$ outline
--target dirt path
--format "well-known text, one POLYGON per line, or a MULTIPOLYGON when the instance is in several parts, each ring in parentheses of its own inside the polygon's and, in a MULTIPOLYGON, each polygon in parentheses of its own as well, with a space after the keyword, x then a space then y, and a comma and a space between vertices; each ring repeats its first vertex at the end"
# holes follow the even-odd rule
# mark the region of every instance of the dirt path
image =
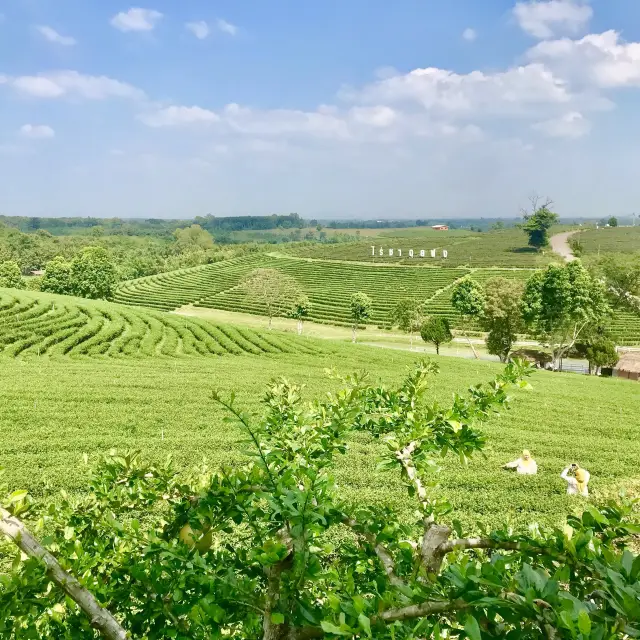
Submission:
POLYGON ((563 257, 568 262, 575 260, 576 258, 572 252, 568 242, 569 238, 580 232, 578 231, 571 231, 554 235, 550 239, 552 250, 557 254, 563 257))

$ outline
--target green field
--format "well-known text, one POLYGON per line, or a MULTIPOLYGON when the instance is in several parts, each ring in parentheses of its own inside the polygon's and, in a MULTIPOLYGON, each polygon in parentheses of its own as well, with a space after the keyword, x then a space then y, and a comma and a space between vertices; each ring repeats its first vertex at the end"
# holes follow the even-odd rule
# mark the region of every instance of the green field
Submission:
POLYGON ((107 303, 50 294, 32 293, 0 288, 0 354, 11 357, 22 357, 46 355, 92 356, 97 357, 157 356, 175 358, 196 356, 211 357, 226 355, 278 353, 297 353, 315 354, 330 345, 300 338, 211 323, 207 321, 107 303))
POLYGON ((576 238, 584 248, 584 254, 589 255, 611 253, 636 253, 640 252, 640 226, 635 227, 618 227, 612 228, 590 229, 583 232, 576 236, 576 238))
MULTIPOLYGON (((0 459, 12 488, 24 487, 39 495, 63 488, 81 492, 88 472, 82 461, 84 452, 94 457, 111 449, 139 449, 156 461, 171 453, 182 467, 193 467, 206 458, 211 465, 243 459, 239 429, 223 422, 221 410, 210 401, 212 388, 236 392, 240 402, 252 411, 259 411, 259 400, 268 381, 280 375, 304 384, 307 397, 318 396, 337 384, 325 378, 324 368, 335 367, 344 374, 362 368, 387 382, 398 382, 416 357, 411 354, 336 343, 330 351, 323 351, 323 344, 310 339, 297 352, 227 357, 179 357, 145 356, 142 348, 130 354, 124 348, 116 359, 103 356, 89 348, 87 356, 71 357, 82 350, 49 349, 46 356, 37 357, 32 349, 22 350, 16 358, 6 347, 0 358, 0 386, 4 400, 0 406, 0 459)), ((533 392, 518 391, 511 411, 483 427, 489 436, 488 459, 477 458, 466 469, 455 460, 444 461, 443 489, 451 499, 457 516, 472 530, 478 521, 495 525, 509 518, 521 526, 532 521, 555 522, 576 502, 570 502, 559 474, 564 465, 576 459, 594 473, 592 485, 596 497, 638 476, 640 395, 634 382, 539 372, 533 376, 533 392), (538 477, 525 479, 500 470, 501 464, 516 457, 523 447, 532 449, 542 469, 538 477)), ((396 475, 375 471, 375 461, 382 445, 364 433, 353 434, 350 453, 339 462, 338 477, 348 500, 391 504, 410 515, 396 475)), ((434 379, 431 397, 443 402, 472 383, 490 379, 500 368, 496 363, 440 357, 441 375, 434 379)), ((122 307, 102 303, 103 312, 120 313, 122 307)), ((298 342, 273 331, 270 340, 298 342)), ((4 291, 2 300, 5 305, 9 297, 4 291)), ((22 317, 25 330, 29 319, 22 317)))
POLYGON ((309 258, 377 263, 381 262, 417 265, 428 265, 460 267, 512 267, 533 268, 543 266, 558 258, 552 253, 541 254, 526 246, 526 237, 522 231, 517 228, 487 233, 473 233, 465 231, 454 231, 438 232, 431 230, 419 233, 415 230, 409 235, 407 230, 398 231, 398 237, 372 237, 357 243, 327 244, 314 244, 292 248, 288 251, 293 255, 309 258), (419 251, 424 249, 429 257, 431 248, 437 250, 436 258, 427 257, 419 258, 419 251), (448 250, 448 258, 442 258, 442 249, 448 250), (410 249, 414 249, 414 258, 409 257, 410 249), (389 257, 389 249, 394 249, 394 255, 389 257), (379 255, 379 248, 383 248, 383 256, 379 255), (372 255, 372 249, 375 245, 375 255, 372 255), (398 256, 398 249, 403 253, 398 256))

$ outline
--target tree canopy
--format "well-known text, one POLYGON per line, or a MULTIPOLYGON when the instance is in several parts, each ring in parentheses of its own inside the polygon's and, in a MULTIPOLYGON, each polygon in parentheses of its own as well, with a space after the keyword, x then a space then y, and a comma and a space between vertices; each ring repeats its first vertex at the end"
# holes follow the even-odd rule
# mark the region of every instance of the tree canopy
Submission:
POLYGON ((356 333, 359 325, 369 319, 372 311, 372 300, 368 295, 362 292, 355 292, 350 299, 350 313, 352 321, 352 341, 356 343, 356 333))
POLYGON ((539 249, 543 248, 549 245, 549 236, 548 232, 552 225, 558 222, 559 218, 557 214, 552 211, 553 202, 549 199, 542 201, 537 196, 531 197, 531 211, 523 211, 523 217, 524 221, 522 228, 528 236, 528 242, 529 246, 539 249))
POLYGON ((0 262, 0 287, 23 289, 25 285, 19 266, 15 261, 8 261, 0 262))
POLYGON ((519 332, 524 328, 521 309, 521 300, 524 287, 523 283, 517 280, 498 277, 487 280, 484 285, 484 295, 485 299, 481 322, 482 328, 488 331, 487 346, 489 353, 499 356, 502 362, 506 362, 519 332))
POLYGON ((523 298, 523 317, 530 333, 549 345, 552 349, 554 367, 565 354, 588 330, 590 326, 600 325, 610 313, 604 285, 587 271, 578 259, 565 265, 550 265, 543 271, 536 272, 526 283, 523 298))
POLYGON ((304 320, 308 317, 312 307, 312 303, 307 295, 300 293, 294 300, 290 312, 289 311, 290 316, 298 321, 298 335, 302 334, 304 320))
POLYGON ((485 301, 482 287, 470 276, 466 276, 454 285, 451 298, 452 306, 459 315, 463 325, 468 342, 476 358, 478 358, 478 355, 467 331, 470 323, 475 320, 478 321, 483 314, 485 301))
POLYGON ((299 296, 301 292, 296 280, 292 277, 275 269, 259 268, 248 274, 243 283, 245 291, 263 310, 268 319, 268 327, 272 328, 272 320, 274 316, 283 316, 290 312, 293 303, 299 296))
POLYGON ((453 338, 447 318, 438 316, 431 316, 424 321, 420 327, 420 334, 423 341, 433 344, 436 348, 436 352, 439 356, 439 349, 441 345, 451 342, 453 338))
POLYGON ((411 349, 413 345, 413 336, 414 332, 419 331, 423 320, 423 306, 417 299, 407 297, 399 300, 392 309, 390 315, 390 322, 392 326, 397 326, 400 330, 409 334, 411 349))

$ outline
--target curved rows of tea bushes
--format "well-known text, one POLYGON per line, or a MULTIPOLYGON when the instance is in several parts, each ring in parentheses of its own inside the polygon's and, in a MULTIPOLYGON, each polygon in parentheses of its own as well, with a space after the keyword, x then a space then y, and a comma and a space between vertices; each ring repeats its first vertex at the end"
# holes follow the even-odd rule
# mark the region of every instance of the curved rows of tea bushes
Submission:
POLYGON ((11 357, 57 355, 103 357, 152 356, 177 357, 277 353, 317 354, 324 351, 317 342, 306 339, 211 323, 203 320, 103 302, 97 302, 50 294, 30 293, 8 289, 0 289, 0 355, 11 357))
POLYGON ((362 265, 310 260, 263 254, 150 277, 126 283, 119 288, 114 297, 118 302, 162 309, 175 309, 188 303, 200 307, 260 314, 263 311, 258 301, 249 299, 240 285, 243 276, 257 268, 272 268, 292 276, 312 303, 310 319, 334 324, 349 323, 349 297, 358 290, 366 293, 373 299, 373 312, 370 322, 378 324, 387 322, 391 308, 402 297, 415 297, 421 300, 429 299, 467 273, 464 269, 423 268, 362 265))

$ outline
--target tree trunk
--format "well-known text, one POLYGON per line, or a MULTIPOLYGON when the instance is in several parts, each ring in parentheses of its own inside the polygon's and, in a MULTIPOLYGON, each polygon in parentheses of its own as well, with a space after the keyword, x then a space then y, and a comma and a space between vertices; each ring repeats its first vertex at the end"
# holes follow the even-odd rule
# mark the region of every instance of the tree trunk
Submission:
POLYGON ((477 352, 470 338, 465 331, 465 336, 472 351, 475 359, 479 359, 478 353, 477 352))
POLYGON ((436 353, 438 356, 439 354, 439 343, 435 343, 436 353))
POLYGON ((297 331, 298 335, 302 335, 303 329, 303 321, 299 319, 297 325, 297 331))
POLYGON ((268 322, 268 329, 271 330, 272 328, 272 317, 273 316, 269 315, 268 322))
POLYGON ((357 329, 357 325, 354 324, 352 327, 352 343, 356 343, 356 337, 357 329))
POLYGON ((413 332, 411 332, 409 333, 410 339, 410 351, 414 350, 413 349, 413 332))

